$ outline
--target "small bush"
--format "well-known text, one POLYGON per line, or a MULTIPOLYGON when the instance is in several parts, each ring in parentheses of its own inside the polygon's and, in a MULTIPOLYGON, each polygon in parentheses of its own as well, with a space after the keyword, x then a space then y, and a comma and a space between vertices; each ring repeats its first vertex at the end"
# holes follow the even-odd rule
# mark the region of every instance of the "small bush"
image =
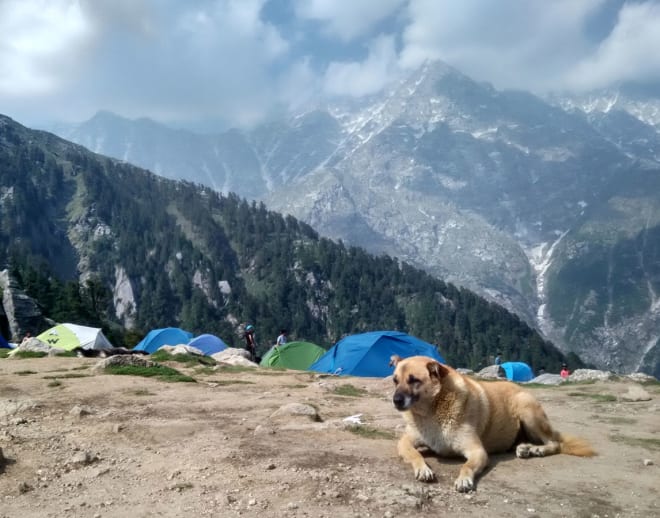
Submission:
POLYGON ((7 358, 11 350, 9 349, 2 348, 1 350, 0 348, 0 358, 7 358))
POLYGON ((357 397, 361 397, 367 395, 367 391, 363 389, 355 387, 351 384, 344 384, 336 387, 335 386, 334 393, 342 396, 357 397))
POLYGON ((613 395, 609 394, 596 394, 585 392, 570 392, 567 396, 581 397, 585 397, 590 398, 598 402, 613 402, 617 401, 617 397, 613 395))
POLYGON ((143 377, 154 377, 162 381, 175 382, 197 382, 194 378, 183 374, 175 369, 165 366, 156 364, 156 365, 146 367, 142 366, 127 365, 123 366, 114 366, 106 367, 104 371, 108 374, 140 376, 143 377))
POLYGON ((90 377, 90 375, 88 374, 80 373, 68 372, 58 375, 51 375, 43 376, 43 379, 50 379, 71 378, 77 378, 90 377))
POLYGON ((188 364, 200 364, 210 366, 214 366, 217 362, 212 358, 208 356, 201 356, 187 353, 183 354, 171 354, 163 350, 159 350, 149 356, 154 361, 170 361, 188 364))
POLYGON ((21 371, 16 371, 15 374, 21 376, 27 375, 36 374, 36 371, 28 370, 25 370, 21 371))
POLYGON ((11 357, 14 358, 25 359, 34 358, 41 358, 47 356, 47 352, 25 351, 19 350, 11 357))
POLYGON ((60 380, 56 379, 52 381, 50 381, 47 385, 47 387, 53 388, 62 386, 62 382, 60 380))

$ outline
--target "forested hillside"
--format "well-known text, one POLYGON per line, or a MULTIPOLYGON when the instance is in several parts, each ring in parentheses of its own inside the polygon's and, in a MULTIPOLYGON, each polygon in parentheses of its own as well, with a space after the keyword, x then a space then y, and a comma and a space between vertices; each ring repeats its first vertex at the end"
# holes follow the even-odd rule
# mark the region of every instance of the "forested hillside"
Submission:
POLYGON ((448 284, 389 256, 375 257, 360 249, 322 238, 309 226, 233 195, 225 196, 202 186, 166 180, 127 164, 98 155, 46 133, 27 129, 0 115, 0 261, 41 306, 44 314, 55 320, 103 326, 116 345, 131 345, 153 327, 180 326, 195 333, 214 332, 230 344, 240 345, 239 328, 245 322, 255 323, 259 345, 267 349, 282 326, 290 330, 290 336, 328 346, 346 334, 379 329, 400 329, 436 344, 450 365, 478 368, 487 364, 498 350, 508 359, 524 359, 536 368, 557 369, 564 356, 513 314, 467 290, 448 284))

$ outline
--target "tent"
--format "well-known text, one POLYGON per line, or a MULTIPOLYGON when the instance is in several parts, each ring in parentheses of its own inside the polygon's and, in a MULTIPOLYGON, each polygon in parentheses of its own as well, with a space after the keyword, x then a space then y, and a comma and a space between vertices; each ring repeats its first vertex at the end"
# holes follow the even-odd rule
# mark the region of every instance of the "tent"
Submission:
POLYGON ((265 354, 260 363, 261 366, 276 367, 283 367, 288 369, 301 370, 308 370, 312 364, 321 358, 326 352, 326 350, 317 345, 309 342, 299 341, 293 341, 278 347, 273 347, 265 354))
POLYGON ((12 348, 4 337, 0 334, 0 348, 12 348))
POLYGON ((144 351, 150 354, 154 353, 160 347, 164 345, 175 345, 182 344, 187 345, 193 336, 192 333, 178 328, 169 327, 167 328, 155 329, 150 331, 135 347, 134 350, 140 351, 144 351))
POLYGON ((403 358, 418 355, 428 356, 440 362, 445 363, 435 346, 402 332, 394 331, 375 331, 346 337, 333 346, 325 355, 309 367, 310 370, 321 372, 368 377, 384 377, 393 374, 393 368, 389 364, 391 355, 397 355, 403 358))
POLYGON ((78 348, 93 350, 107 350, 113 347, 100 328, 95 328, 68 323, 64 323, 55 326, 45 331, 36 337, 40 341, 52 347, 68 351, 78 348))
POLYGON ((505 372, 507 379, 516 382, 524 382, 532 380, 534 377, 533 371, 529 365, 523 362, 506 362, 501 364, 501 366, 505 372))
POLYGON ((221 338, 211 334, 203 334, 196 337, 189 342, 188 345, 196 348, 203 352, 206 355, 210 356, 227 348, 227 346, 221 338))

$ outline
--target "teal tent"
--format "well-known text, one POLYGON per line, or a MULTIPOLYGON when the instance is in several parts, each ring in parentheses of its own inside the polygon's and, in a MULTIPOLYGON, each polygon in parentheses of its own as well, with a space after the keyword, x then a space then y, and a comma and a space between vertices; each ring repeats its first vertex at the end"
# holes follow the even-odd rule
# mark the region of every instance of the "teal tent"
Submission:
POLYGON ((329 351, 309 368, 313 371, 344 375, 348 375, 368 377, 385 377, 393 373, 393 368, 390 364, 391 355, 397 355, 403 358, 419 355, 430 357, 442 363, 446 363, 435 346, 415 337, 402 332, 394 331, 375 331, 346 337, 333 346, 329 351))
POLYGON ((139 351, 144 351, 151 354, 158 350, 162 345, 176 345, 183 344, 187 345, 193 336, 190 332, 177 328, 169 328, 155 329, 151 331, 144 337, 142 341, 137 344, 134 350, 139 351))
POLYGON ((508 380, 516 382, 526 382, 532 380, 534 377, 533 372, 530 366, 523 362, 506 362, 501 364, 502 369, 503 369, 508 380))

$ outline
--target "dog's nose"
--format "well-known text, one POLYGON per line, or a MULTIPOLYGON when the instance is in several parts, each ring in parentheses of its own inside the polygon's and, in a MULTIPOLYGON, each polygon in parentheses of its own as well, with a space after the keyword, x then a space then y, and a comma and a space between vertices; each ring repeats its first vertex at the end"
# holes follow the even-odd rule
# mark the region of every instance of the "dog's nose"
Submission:
POLYGON ((405 406, 405 402, 406 400, 405 395, 398 391, 394 393, 393 398, 393 403, 395 407, 399 410, 402 410, 405 406))

